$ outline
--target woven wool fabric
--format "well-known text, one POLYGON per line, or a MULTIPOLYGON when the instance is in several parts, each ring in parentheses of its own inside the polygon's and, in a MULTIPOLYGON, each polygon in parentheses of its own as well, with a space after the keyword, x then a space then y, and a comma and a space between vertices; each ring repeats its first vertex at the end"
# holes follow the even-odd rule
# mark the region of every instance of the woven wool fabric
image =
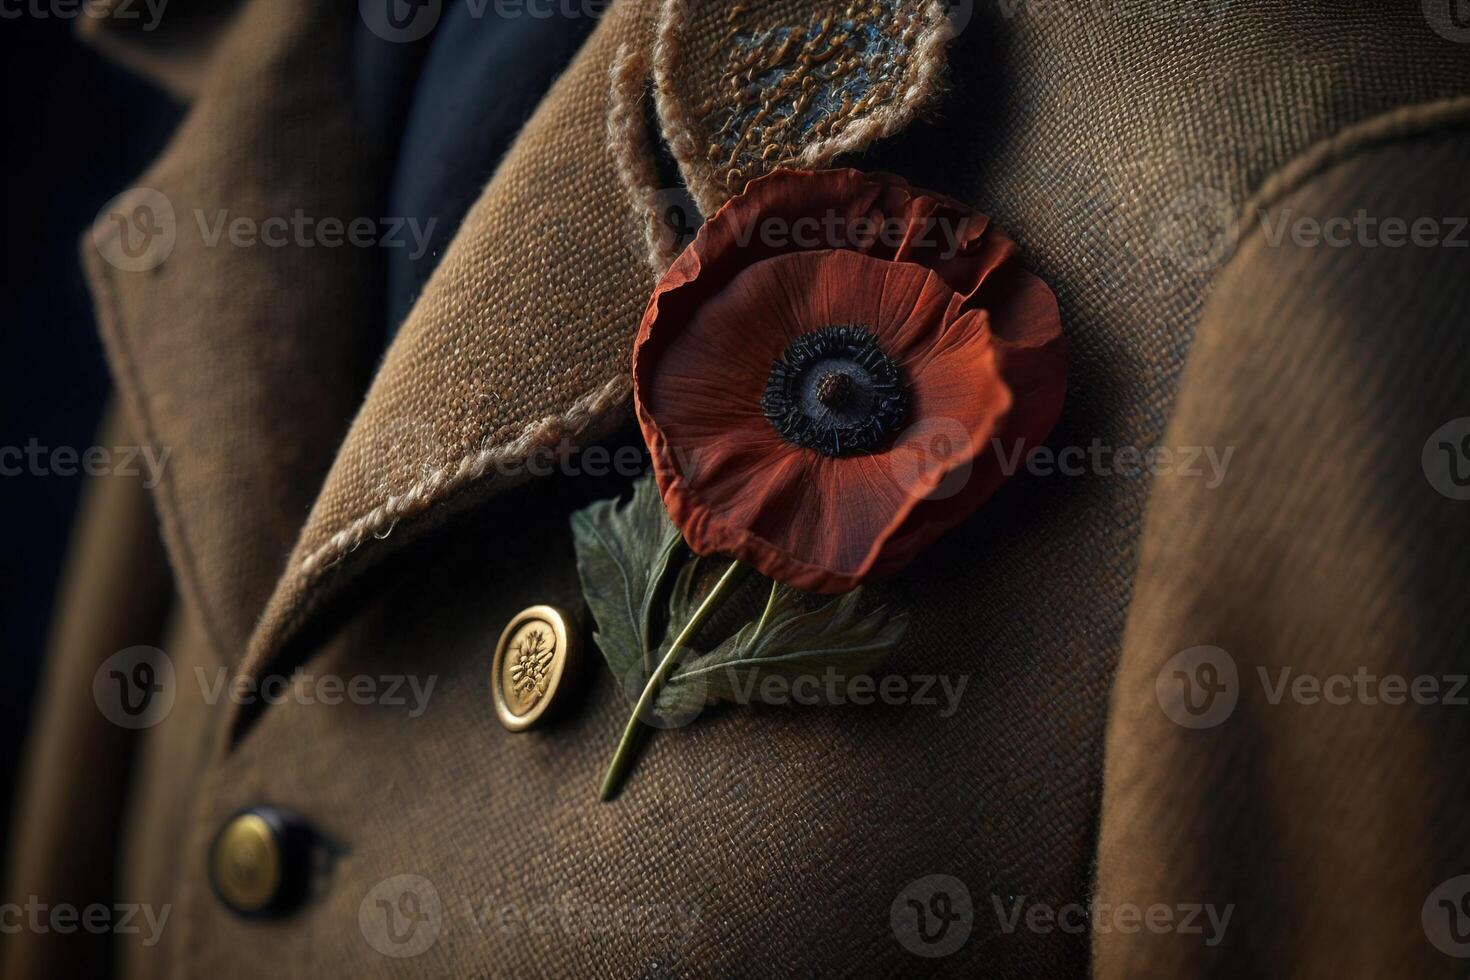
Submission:
POLYGON ((235 222, 268 234, 266 222, 371 216, 376 163, 358 146, 345 61, 349 46, 321 7, 264 0, 241 9, 197 100, 164 154, 132 186, 165 200, 176 241, 155 268, 132 270, 112 266, 97 244, 118 232, 106 215, 81 245, 114 378, 140 439, 172 453, 156 497, 181 590, 198 613, 218 656, 237 663, 362 395, 379 350, 370 320, 379 304, 368 249, 318 246, 287 235, 282 248, 229 236, 235 222))
POLYGON ((607 144, 608 69, 618 45, 648 46, 650 23, 634 5, 621 4, 610 13, 521 135, 472 209, 389 352, 315 506, 257 639, 256 657, 269 661, 272 644, 288 636, 295 605, 324 569, 368 541, 472 483, 488 483, 494 491, 515 481, 503 471, 526 457, 531 449, 593 432, 598 421, 622 403, 628 390, 626 359, 638 312, 653 284, 634 219, 627 211, 607 144))
MULTIPOLYGON (((1470 299, 1463 289, 1465 245, 1430 248, 1356 244, 1338 248, 1277 244, 1256 227, 1209 300, 1168 430, 1171 444, 1238 447, 1229 480, 1210 490, 1196 480, 1161 478, 1154 490, 1110 723, 1098 876, 1098 901, 1233 905, 1225 942, 1209 949, 1194 935, 1098 933, 1096 966, 1101 976, 1263 975, 1287 968, 1296 975, 1440 976, 1458 965, 1428 942, 1420 913, 1434 887, 1470 865, 1462 815, 1470 810, 1461 749, 1470 733, 1462 703, 1467 626, 1455 612, 1470 574, 1463 503, 1438 493, 1420 466, 1420 446, 1447 420, 1463 415, 1470 384, 1470 299), (1179 726, 1159 709, 1156 681, 1175 653, 1204 644, 1221 648, 1237 670, 1237 686, 1202 729, 1179 726), (1329 677, 1435 678, 1438 703, 1425 705, 1374 681, 1346 703, 1329 677), (1304 677, 1320 679, 1320 693, 1299 700, 1287 692, 1304 677)), ((1470 165, 1470 129, 1364 149, 1270 204, 1269 227, 1295 216, 1325 222, 1369 215, 1426 217, 1467 199, 1460 177, 1470 165)))
MULTIPOLYGON (((917 877, 948 873, 966 882, 975 903, 974 935, 935 972, 1047 977, 1084 975, 1093 964, 1088 934, 1008 928, 996 906, 1085 902, 1095 891, 1145 904, 1172 887, 1131 834, 1098 834, 1109 711, 1150 482, 1146 476, 1020 474, 974 518, 874 594, 913 617, 894 672, 968 678, 955 715, 920 706, 712 712, 684 730, 656 735, 618 802, 598 806, 593 791, 629 704, 602 675, 564 723, 514 738, 497 727, 482 685, 495 635, 513 613, 534 601, 578 605, 566 514, 618 488, 570 478, 502 479, 492 465, 560 434, 605 434, 624 400, 628 344, 652 283, 641 226, 617 180, 606 135, 611 66, 621 47, 653 59, 659 5, 620 0, 552 91, 473 209, 375 379, 333 463, 344 416, 364 388, 364 370, 319 353, 350 348, 360 273, 344 258, 273 276, 237 253, 211 260, 187 240, 147 283, 93 267, 102 306, 117 291, 115 338, 158 337, 126 360, 110 342, 115 374, 145 438, 175 444, 177 466, 158 498, 182 601, 167 632, 144 639, 135 625, 59 638, 72 697, 39 729, 44 740, 86 710, 94 665, 128 643, 159 642, 181 669, 239 662, 255 678, 300 662, 317 672, 433 674, 438 692, 422 718, 378 706, 332 710, 285 704, 248 714, 191 700, 140 740, 114 890, 76 870, 73 891, 174 905, 172 924, 157 947, 116 936, 124 976, 250 976, 254 950, 275 974, 612 976, 903 975, 916 969, 889 929, 889 903, 917 877), (207 842, 229 812, 265 800, 305 813, 340 849, 320 892, 295 916, 267 927, 235 918, 208 893, 207 842), (403 873, 432 881, 444 911, 436 944, 411 962, 386 959, 363 942, 358 911, 376 883, 403 873), (497 926, 496 912, 559 902, 628 909, 660 902, 696 913, 697 929, 546 932, 497 926), (255 406, 319 380, 325 405, 283 401, 280 416, 258 411, 201 352, 230 358, 255 406), (309 337, 307 358, 255 354, 271 336, 309 337)), ((979 5, 948 53, 948 94, 920 118, 848 163, 896 172, 993 215, 1058 295, 1071 348, 1070 397, 1052 446, 1149 447, 1162 438, 1200 313, 1219 270, 1241 262, 1252 290, 1286 272, 1230 250, 1232 219, 1259 187, 1328 140, 1335 160, 1384 141, 1463 125, 1464 106, 1410 110, 1470 89, 1470 49, 1434 33, 1414 3, 1362 10, 1324 2, 1250 8, 1185 2, 1147 6, 979 5)), ((347 72, 324 5, 250 0, 161 173, 214 187, 270 185, 281 208, 305 187, 352 188, 356 165, 331 126, 312 138, 311 119, 331 119, 347 72)), ((97 939, 7 936, 7 975, 36 974, 82 960, 97 939)), ((77 826, 53 810, 23 820, 16 847, 37 855, 79 845, 77 826)), ((1147 766, 1151 732, 1120 694, 1111 738, 1147 766)), ((1358 826, 1326 812, 1319 862, 1350 860, 1358 826)), ((1128 961, 1100 943, 1098 972, 1193 963, 1170 951, 1128 961)), ((1271 820, 1241 807, 1224 841, 1233 847, 1269 832, 1271 820)), ((1206 546, 1155 574, 1195 582, 1218 557, 1206 546)), ((12 888, 46 891, 58 872, 41 859, 19 864, 12 888)), ((1292 959, 1288 939, 1231 936, 1246 963, 1262 949, 1292 959)), ((1213 786, 1250 785, 1253 759, 1233 752, 1213 786)), ((1334 267, 1316 288, 1344 295, 1355 272, 1334 267)), ((1297 760, 1270 771, 1280 783, 1310 785, 1297 760)), ((1199 868, 1203 882, 1225 857, 1173 854, 1199 868)), ((792 29, 810 26, 813 9, 788 0, 792 29)), ((1382 384, 1400 362, 1355 367, 1382 384)), ((71 782, 54 799, 84 794, 71 782)))

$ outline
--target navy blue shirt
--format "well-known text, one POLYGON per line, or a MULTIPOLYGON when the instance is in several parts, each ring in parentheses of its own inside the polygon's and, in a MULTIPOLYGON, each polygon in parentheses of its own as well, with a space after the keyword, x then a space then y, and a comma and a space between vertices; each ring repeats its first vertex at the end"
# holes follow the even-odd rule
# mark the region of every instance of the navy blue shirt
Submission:
POLYGON ((602 9, 596 4, 535 3, 498 4, 490 0, 446 0, 437 25, 423 39, 407 43, 383 40, 358 16, 354 44, 355 82, 361 113, 384 154, 387 178, 382 217, 416 222, 420 235, 434 221, 423 250, 408 229, 398 235, 403 245, 383 249, 386 331, 390 339, 412 307, 463 219, 526 121, 597 22, 587 11, 602 9))

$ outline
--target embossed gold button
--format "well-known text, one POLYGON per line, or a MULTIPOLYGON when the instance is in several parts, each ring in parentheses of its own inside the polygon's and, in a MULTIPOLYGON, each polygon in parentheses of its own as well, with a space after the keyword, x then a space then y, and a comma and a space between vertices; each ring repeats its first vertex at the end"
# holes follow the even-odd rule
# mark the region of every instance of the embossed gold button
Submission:
POLYGON ((543 718, 559 695, 570 687, 579 663, 579 638, 570 617, 552 606, 538 605, 523 610, 508 623, 498 641, 491 670, 490 687, 497 715, 503 726, 512 731, 524 731, 543 718))
POLYGON ((209 858, 209 874, 216 894, 231 909, 244 916, 284 912, 302 896, 309 857, 309 833, 295 816, 276 807, 255 807, 236 814, 227 821, 214 839, 209 858))

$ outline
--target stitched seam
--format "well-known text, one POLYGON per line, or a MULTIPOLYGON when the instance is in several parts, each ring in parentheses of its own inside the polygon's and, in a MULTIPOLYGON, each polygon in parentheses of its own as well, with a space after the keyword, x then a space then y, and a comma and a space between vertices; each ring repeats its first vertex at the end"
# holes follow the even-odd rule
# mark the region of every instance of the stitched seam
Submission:
POLYGON ((1404 106, 1345 127, 1319 142, 1269 175, 1245 202, 1228 246, 1232 261, 1240 246, 1259 223, 1251 220, 1251 216, 1274 207, 1290 194, 1333 167, 1366 150, 1402 139, 1425 135, 1438 130, 1454 128, 1470 124, 1470 96, 1458 96, 1446 99, 1404 106))
MULTIPOLYGON (((673 77, 674 67, 681 62, 683 51, 683 35, 688 26, 689 4, 684 0, 665 0, 660 13, 655 36, 652 67, 654 83, 653 90, 657 115, 661 120, 665 139, 701 212, 711 215, 724 200, 708 180, 700 148, 693 134, 697 131, 698 119, 678 93, 673 77)), ((734 18, 745 6, 737 3, 729 13, 734 18)))
POLYGON ((822 166, 840 154, 860 151, 874 141, 894 134, 914 118, 925 103, 942 89, 946 47, 954 37, 954 29, 940 3, 931 4, 929 16, 909 62, 911 79, 897 104, 884 105, 855 120, 840 133, 806 148, 799 160, 808 167, 822 166))
MULTIPOLYGON (((941 90, 945 63, 944 50, 955 34, 942 3, 929 0, 921 28, 904 5, 900 36, 895 38, 905 49, 896 59, 896 76, 905 79, 897 102, 875 105, 878 100, 892 93, 892 80, 875 83, 858 104, 844 104, 809 132, 783 132, 806 104, 798 94, 788 117, 777 119, 766 105, 735 134, 732 129, 739 106, 732 104, 725 124, 705 141, 695 137, 723 106, 691 107, 673 79, 675 71, 685 63, 684 39, 690 25, 688 0, 665 0, 660 11, 653 52, 654 99, 667 142, 702 213, 710 214, 754 177, 781 166, 821 167, 840 154, 861 151, 873 141, 893 134, 913 119, 925 103, 941 90), (722 174, 715 173, 715 158, 727 156, 722 174), (719 141, 722 135, 736 139, 732 149, 719 141), (759 145, 746 147, 754 139, 759 145)), ((817 31, 816 41, 826 43, 833 23, 830 17, 785 36, 785 42, 768 31, 741 63, 738 42, 743 35, 737 23, 749 6, 735 2, 726 14, 729 26, 709 57, 727 62, 726 82, 753 68, 756 58, 765 57, 770 69, 788 68, 781 83, 799 84, 813 64, 827 58, 851 58, 852 68, 861 62, 838 50, 837 38, 822 52, 802 48, 794 65, 785 65, 800 39, 805 46, 805 32, 817 31)), ((871 1, 862 11, 873 19, 879 6, 871 1)), ((896 24, 884 22, 882 31, 893 30, 896 24)))
POLYGON ((563 435, 580 433, 599 417, 625 399, 631 391, 631 375, 619 374, 599 388, 583 393, 565 412, 528 423, 510 440, 469 454, 417 481, 406 492, 388 497, 382 504, 351 521, 300 562, 300 573, 308 578, 318 574, 363 544, 370 535, 381 537, 401 519, 421 512, 445 496, 482 477, 491 466, 525 459, 534 448, 554 442, 563 435))
POLYGON ((612 64, 607 125, 609 143, 616 173, 629 203, 639 220, 648 262, 656 277, 661 277, 675 259, 674 242, 659 233, 657 222, 658 200, 658 178, 647 124, 639 107, 645 95, 649 69, 648 57, 633 53, 629 46, 622 45, 612 64))

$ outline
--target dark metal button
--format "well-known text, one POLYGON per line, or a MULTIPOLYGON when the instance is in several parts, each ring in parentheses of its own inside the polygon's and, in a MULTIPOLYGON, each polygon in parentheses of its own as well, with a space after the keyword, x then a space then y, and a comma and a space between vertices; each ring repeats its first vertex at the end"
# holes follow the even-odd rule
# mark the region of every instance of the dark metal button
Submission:
POLYGON ((281 914, 296 906, 305 895, 311 860, 311 832, 297 815, 278 807, 258 806, 241 811, 230 818, 215 837, 209 856, 209 874, 214 891, 223 903, 239 914, 248 916, 281 914))
POLYGON ((559 695, 570 687, 578 666, 580 646, 574 623, 566 613, 552 606, 538 605, 523 610, 509 622, 500 636, 492 665, 490 685, 497 716, 504 727, 512 731, 523 731, 540 721, 553 706, 559 695))

